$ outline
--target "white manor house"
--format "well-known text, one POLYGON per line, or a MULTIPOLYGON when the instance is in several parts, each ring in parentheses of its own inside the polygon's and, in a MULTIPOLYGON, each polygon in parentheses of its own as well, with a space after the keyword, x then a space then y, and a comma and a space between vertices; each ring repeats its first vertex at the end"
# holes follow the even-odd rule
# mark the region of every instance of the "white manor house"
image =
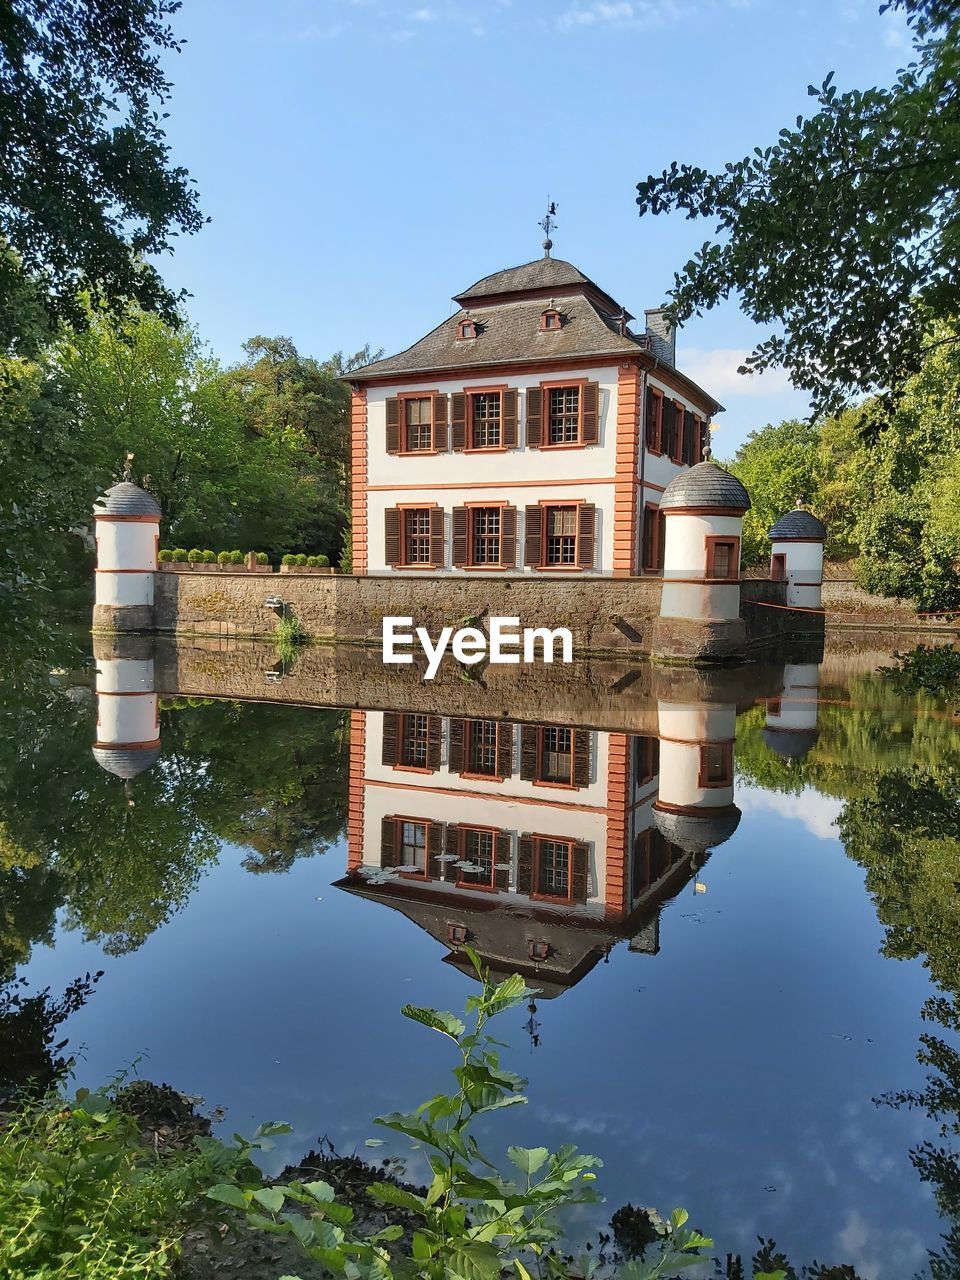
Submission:
POLYGON ((661 309, 646 311, 646 333, 633 333, 626 309, 570 263, 548 256, 486 277, 454 297, 459 309, 408 350, 352 372, 353 564, 355 574, 560 574, 626 576, 661 573, 663 536, 659 504, 665 488, 683 469, 699 462, 711 419, 723 406, 676 368, 674 336, 661 309))

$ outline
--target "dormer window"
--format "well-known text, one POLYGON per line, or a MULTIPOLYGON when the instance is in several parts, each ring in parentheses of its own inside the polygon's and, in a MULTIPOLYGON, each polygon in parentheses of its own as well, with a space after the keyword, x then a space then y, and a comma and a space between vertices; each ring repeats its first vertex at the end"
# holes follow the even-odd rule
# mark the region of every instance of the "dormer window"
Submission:
POLYGON ((475 339, 477 336, 477 324, 472 320, 468 319, 464 319, 458 322, 457 340, 464 340, 475 339))
POLYGON ((558 331, 561 327, 561 317, 559 311, 554 308, 548 308, 541 313, 540 320, 540 331, 558 331))

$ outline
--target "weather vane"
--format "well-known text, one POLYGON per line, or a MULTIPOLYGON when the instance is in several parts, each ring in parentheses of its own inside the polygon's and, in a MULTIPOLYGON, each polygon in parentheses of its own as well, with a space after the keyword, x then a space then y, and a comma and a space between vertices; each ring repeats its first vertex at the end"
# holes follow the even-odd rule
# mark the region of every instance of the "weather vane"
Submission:
POLYGON ((550 201, 548 196, 548 207, 546 215, 538 224, 543 230, 545 234, 545 238, 542 243, 545 257, 549 258, 553 243, 551 236, 551 232, 555 229, 556 225, 555 217, 557 208, 556 202, 550 201))

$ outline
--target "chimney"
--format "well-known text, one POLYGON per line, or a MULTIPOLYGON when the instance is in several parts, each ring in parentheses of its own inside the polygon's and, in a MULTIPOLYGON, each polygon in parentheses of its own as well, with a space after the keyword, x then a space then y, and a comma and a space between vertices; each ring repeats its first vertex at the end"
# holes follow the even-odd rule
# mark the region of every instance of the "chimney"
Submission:
POLYGON ((666 318, 665 307, 644 310, 646 333, 651 340, 651 349, 653 356, 675 368, 676 358, 676 341, 675 330, 666 318))

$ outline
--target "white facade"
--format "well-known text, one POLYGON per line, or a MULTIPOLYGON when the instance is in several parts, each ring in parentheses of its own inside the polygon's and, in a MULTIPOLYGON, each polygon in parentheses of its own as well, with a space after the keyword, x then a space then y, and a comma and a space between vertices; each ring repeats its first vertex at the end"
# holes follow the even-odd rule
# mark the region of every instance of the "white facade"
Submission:
POLYGON ((97 747, 116 749, 121 748, 138 748, 155 745, 159 738, 159 700, 155 688, 153 659, 112 658, 98 660, 96 674, 97 716, 97 747))
POLYGON ((775 564, 776 557, 782 556, 787 586, 787 604, 792 607, 815 609, 821 608, 824 552, 824 542, 818 539, 773 539, 771 550, 771 565, 775 564))
POLYGON ((134 520, 96 514, 97 568, 95 590, 95 604, 109 606, 152 606, 154 601, 154 574, 157 569, 157 548, 159 540, 159 515, 156 520, 139 517, 134 520))
POLYGON ((734 789, 732 748, 735 739, 736 707, 723 704, 687 704, 662 701, 657 704, 660 735, 660 781, 657 806, 683 812, 723 809, 733 805, 734 789))
POLYGON ((716 512, 695 513, 678 510, 666 512, 664 546, 663 585, 660 610, 661 616, 707 621, 738 619, 740 611, 740 547, 743 516, 716 512), (711 538, 727 539, 734 543, 736 550, 727 580, 720 581, 710 574, 709 549, 711 538))

